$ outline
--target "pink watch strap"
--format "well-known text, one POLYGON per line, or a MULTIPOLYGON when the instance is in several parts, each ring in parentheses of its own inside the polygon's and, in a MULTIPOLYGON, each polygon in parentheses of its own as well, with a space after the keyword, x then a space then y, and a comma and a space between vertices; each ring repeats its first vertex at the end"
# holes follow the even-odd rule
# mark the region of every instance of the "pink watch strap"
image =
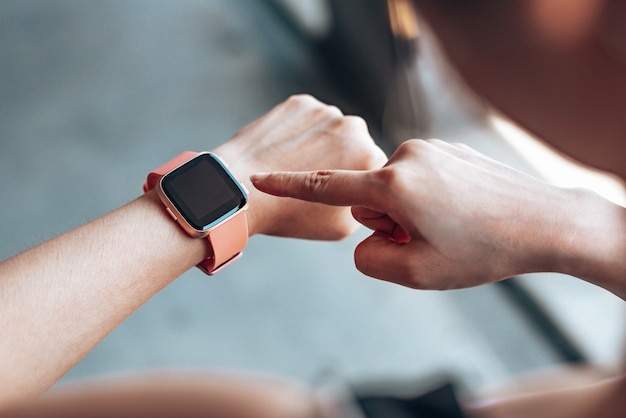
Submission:
POLYGON ((241 211, 211 231, 208 238, 214 255, 208 257, 196 266, 207 274, 214 274, 241 256, 243 250, 247 244, 248 238, 248 229, 246 213, 241 211))
MULTIPOLYGON (((196 266, 206 273, 211 275, 216 273, 223 268, 240 257, 248 241, 248 231, 247 218, 244 211, 240 211, 232 217, 212 230, 209 234, 208 238, 211 248, 213 254, 208 257, 196 266)), ((148 174, 147 179, 143 186, 144 193, 154 188, 162 176, 166 174, 170 171, 184 164, 198 155, 198 152, 185 151, 148 174)))

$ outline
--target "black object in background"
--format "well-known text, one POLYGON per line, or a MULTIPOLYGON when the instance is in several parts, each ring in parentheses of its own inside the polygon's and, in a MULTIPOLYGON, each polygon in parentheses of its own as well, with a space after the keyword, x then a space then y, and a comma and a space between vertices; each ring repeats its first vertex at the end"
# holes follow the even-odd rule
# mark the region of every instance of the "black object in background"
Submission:
POLYGON ((357 404, 366 418, 461 418, 465 417, 455 395, 453 385, 449 384, 445 384, 422 394, 411 397, 399 397, 380 395, 371 395, 357 396, 356 399, 357 404))

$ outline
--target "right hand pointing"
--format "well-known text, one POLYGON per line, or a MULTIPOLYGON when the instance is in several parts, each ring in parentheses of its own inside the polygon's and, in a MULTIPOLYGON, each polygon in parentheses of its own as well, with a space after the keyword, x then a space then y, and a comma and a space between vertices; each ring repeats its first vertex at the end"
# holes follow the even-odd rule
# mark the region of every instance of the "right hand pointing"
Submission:
POLYGON ((352 206, 353 218, 375 232, 358 245, 354 255, 357 268, 366 275, 411 287, 425 289, 443 289, 469 287, 499 280, 518 274, 536 271, 552 271, 557 257, 568 237, 563 223, 577 208, 570 190, 557 188, 487 158, 464 146, 457 146, 436 140, 410 140, 401 145, 383 168, 364 171, 329 170, 306 172, 279 172, 252 175, 251 180, 255 187, 269 194, 340 206, 352 206))

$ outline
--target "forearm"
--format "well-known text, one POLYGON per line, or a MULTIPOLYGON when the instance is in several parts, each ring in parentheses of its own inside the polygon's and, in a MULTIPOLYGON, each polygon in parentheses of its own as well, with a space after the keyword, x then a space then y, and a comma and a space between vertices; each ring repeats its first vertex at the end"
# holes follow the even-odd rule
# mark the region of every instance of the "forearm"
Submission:
POLYGON ((0 405, 11 400, 30 397, 44 391, 66 372, 114 328, 136 309, 175 278, 202 260, 208 250, 206 241, 189 238, 163 211, 154 193, 149 193, 115 211, 72 231, 39 245, 0 264, 0 329, 4 330, 0 344, 0 405))

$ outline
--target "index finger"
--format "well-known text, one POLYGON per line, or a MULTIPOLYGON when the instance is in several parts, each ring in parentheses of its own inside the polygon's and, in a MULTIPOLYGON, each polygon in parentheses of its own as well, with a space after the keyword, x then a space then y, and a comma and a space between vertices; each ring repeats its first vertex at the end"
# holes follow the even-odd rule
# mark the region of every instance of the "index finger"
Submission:
POLYGON ((376 208, 375 197, 378 193, 372 193, 373 184, 370 171, 332 170, 319 170, 304 172, 284 172, 262 173, 253 174, 250 178, 253 185, 259 190, 272 195, 284 197, 290 197, 312 202, 317 202, 337 206, 364 206, 376 208))

